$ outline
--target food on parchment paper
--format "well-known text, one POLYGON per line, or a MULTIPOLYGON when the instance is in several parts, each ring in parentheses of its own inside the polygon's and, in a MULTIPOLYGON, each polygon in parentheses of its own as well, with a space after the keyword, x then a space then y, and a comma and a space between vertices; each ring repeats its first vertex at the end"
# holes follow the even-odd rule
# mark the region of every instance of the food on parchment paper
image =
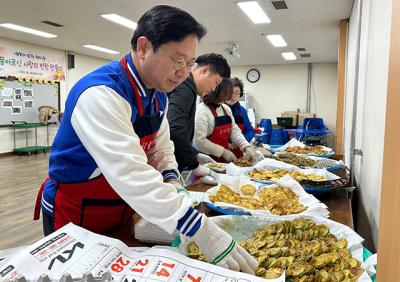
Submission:
POLYGON ((276 215, 282 215, 297 214, 302 212, 308 208, 299 202, 299 197, 288 188, 278 186, 278 187, 265 188, 258 192, 256 191, 256 187, 250 184, 241 185, 240 189, 244 196, 242 196, 238 193, 234 192, 229 186, 222 184, 214 195, 208 197, 212 203, 221 202, 232 204, 252 210, 267 210, 276 215))
POLYGON ((210 201, 214 202, 213 203, 217 202, 221 202, 233 204, 252 210, 263 210, 264 206, 257 199, 252 197, 240 196, 240 194, 233 191, 229 186, 222 184, 221 185, 215 195, 211 196, 209 196, 210 201))
POLYGON ((299 154, 312 154, 323 155, 328 153, 328 150, 324 149, 320 146, 311 147, 311 146, 300 147, 298 146, 292 146, 294 147, 289 147, 284 150, 287 152, 299 154))
POLYGON ((299 196, 294 193, 293 191, 288 188, 284 187, 277 187, 275 188, 266 188, 260 191, 258 194, 260 202, 264 205, 266 209, 270 211, 272 214, 279 215, 299 214, 307 209, 307 207, 299 202, 299 196))
POLYGON ((290 153, 286 153, 282 154, 276 154, 272 157, 275 159, 283 162, 301 167, 313 167, 317 162, 318 161, 309 158, 300 156, 290 153))
MULTIPOLYGON (((298 218, 293 220, 270 224, 257 229, 249 239, 238 243, 251 255, 259 262, 259 267, 256 271, 256 276, 262 277, 268 279, 278 278, 284 272, 286 272, 286 281, 292 282, 323 281, 342 281, 355 282, 365 270, 360 265, 359 261, 352 257, 351 253, 347 247, 347 239, 339 239, 332 235, 327 225, 323 224, 317 224, 313 221, 309 219, 298 218)), ((195 259, 207 262, 206 258, 194 242, 191 242, 187 247, 188 256, 195 259)))
POLYGON ((313 174, 304 174, 300 172, 296 171, 290 171, 283 169, 275 169, 277 170, 269 169, 255 169, 247 173, 248 176, 253 179, 258 180, 275 181, 281 178, 287 174, 288 174, 294 179, 297 181, 307 180, 312 181, 324 181, 329 180, 322 176, 321 176, 313 174))
POLYGON ((240 159, 236 161, 235 160, 234 164, 240 167, 248 167, 252 166, 252 162, 249 160, 244 160, 240 159))

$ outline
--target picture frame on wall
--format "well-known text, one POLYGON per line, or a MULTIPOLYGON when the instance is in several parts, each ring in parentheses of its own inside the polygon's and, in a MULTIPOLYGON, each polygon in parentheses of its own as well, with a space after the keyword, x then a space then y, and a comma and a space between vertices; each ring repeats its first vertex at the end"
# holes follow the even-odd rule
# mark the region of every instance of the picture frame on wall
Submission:
POLYGON ((12 108, 14 104, 13 102, 15 101, 11 100, 2 100, 1 103, 2 108, 6 109, 8 108, 12 108))
POLYGON ((23 97, 25 97, 32 98, 33 96, 33 89, 24 89, 23 92, 23 97))
POLYGON ((12 108, 13 106, 13 100, 9 99, 5 99, 3 100, 2 101, 2 108, 12 108))
POLYGON ((13 106, 11 109, 11 114, 13 115, 17 115, 22 113, 22 107, 20 106, 13 106))
POLYGON ((34 106, 34 100, 24 100, 23 103, 24 108, 33 108, 34 106))
POLYGON ((22 100, 22 89, 20 88, 14 88, 14 99, 17 100, 22 100))
POLYGON ((6 88, 0 89, 1 97, 1 98, 5 98, 12 99, 14 94, 13 88, 7 87, 6 88))

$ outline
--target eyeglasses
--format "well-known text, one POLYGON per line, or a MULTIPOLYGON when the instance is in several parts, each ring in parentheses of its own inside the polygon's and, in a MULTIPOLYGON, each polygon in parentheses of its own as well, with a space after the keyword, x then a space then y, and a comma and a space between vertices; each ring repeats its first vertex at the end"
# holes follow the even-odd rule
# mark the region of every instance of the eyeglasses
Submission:
MULTIPOLYGON (((189 63, 183 58, 178 59, 178 60, 171 56, 168 57, 173 61, 174 61, 174 69, 176 70, 180 70, 184 68, 186 68, 190 70, 191 71, 195 69, 198 65, 197 63, 193 62, 194 63, 189 63)), ((153 42, 150 41, 153 47, 153 49, 158 47, 162 49, 163 45, 159 46, 153 42)))
POLYGON ((174 61, 174 69, 176 70, 180 70, 184 68, 186 68, 190 70, 190 71, 194 70, 197 66, 197 63, 193 62, 194 63, 189 63, 183 58, 177 60, 174 58, 170 56, 170 59, 174 61))

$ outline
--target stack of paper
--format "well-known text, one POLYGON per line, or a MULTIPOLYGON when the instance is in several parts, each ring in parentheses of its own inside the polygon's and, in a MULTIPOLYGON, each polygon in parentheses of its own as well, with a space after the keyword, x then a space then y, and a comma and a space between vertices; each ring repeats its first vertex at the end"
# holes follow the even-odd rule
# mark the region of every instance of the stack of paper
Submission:
POLYGON ((168 233, 162 229, 158 226, 147 221, 143 219, 140 219, 135 225, 134 230, 135 238, 140 241, 143 242, 153 243, 160 244, 171 244, 172 242, 179 234, 178 232, 173 233, 172 235, 168 233))
MULTIPOLYGON (((145 242, 161 244, 171 244, 172 242, 179 234, 177 231, 172 234, 169 234, 158 226, 151 223, 141 218, 135 225, 134 230, 135 238, 142 242, 145 242)), ((190 191, 189 194, 193 201, 193 206, 195 206, 202 202, 204 197, 205 192, 196 192, 190 191)))

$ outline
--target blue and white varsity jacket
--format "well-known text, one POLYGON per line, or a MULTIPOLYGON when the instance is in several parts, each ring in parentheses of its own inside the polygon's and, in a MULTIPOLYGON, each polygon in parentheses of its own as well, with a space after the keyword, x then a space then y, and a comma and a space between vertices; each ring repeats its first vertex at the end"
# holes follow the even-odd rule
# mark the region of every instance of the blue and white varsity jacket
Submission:
POLYGON ((177 164, 174 155, 174 146, 170 140, 169 127, 166 115, 168 102, 166 94, 155 90, 147 89, 140 77, 132 61, 131 54, 126 56, 128 67, 138 86, 145 114, 155 113, 154 100, 158 98, 159 112, 163 119, 156 137, 155 144, 146 155, 140 144, 140 140, 133 128, 133 123, 138 115, 137 102, 131 86, 119 61, 108 63, 79 80, 71 90, 67 98, 64 115, 58 131, 52 145, 49 164, 49 176, 52 181, 48 181, 44 188, 41 205, 42 211, 48 215, 53 216, 54 210, 54 201, 57 188, 53 181, 63 182, 81 182, 103 174, 108 182, 122 199, 146 220, 159 226, 171 234, 176 229, 188 236, 192 236, 202 224, 202 215, 191 207, 192 202, 190 198, 183 193, 178 193, 173 185, 165 183, 166 180, 178 178, 177 164))

